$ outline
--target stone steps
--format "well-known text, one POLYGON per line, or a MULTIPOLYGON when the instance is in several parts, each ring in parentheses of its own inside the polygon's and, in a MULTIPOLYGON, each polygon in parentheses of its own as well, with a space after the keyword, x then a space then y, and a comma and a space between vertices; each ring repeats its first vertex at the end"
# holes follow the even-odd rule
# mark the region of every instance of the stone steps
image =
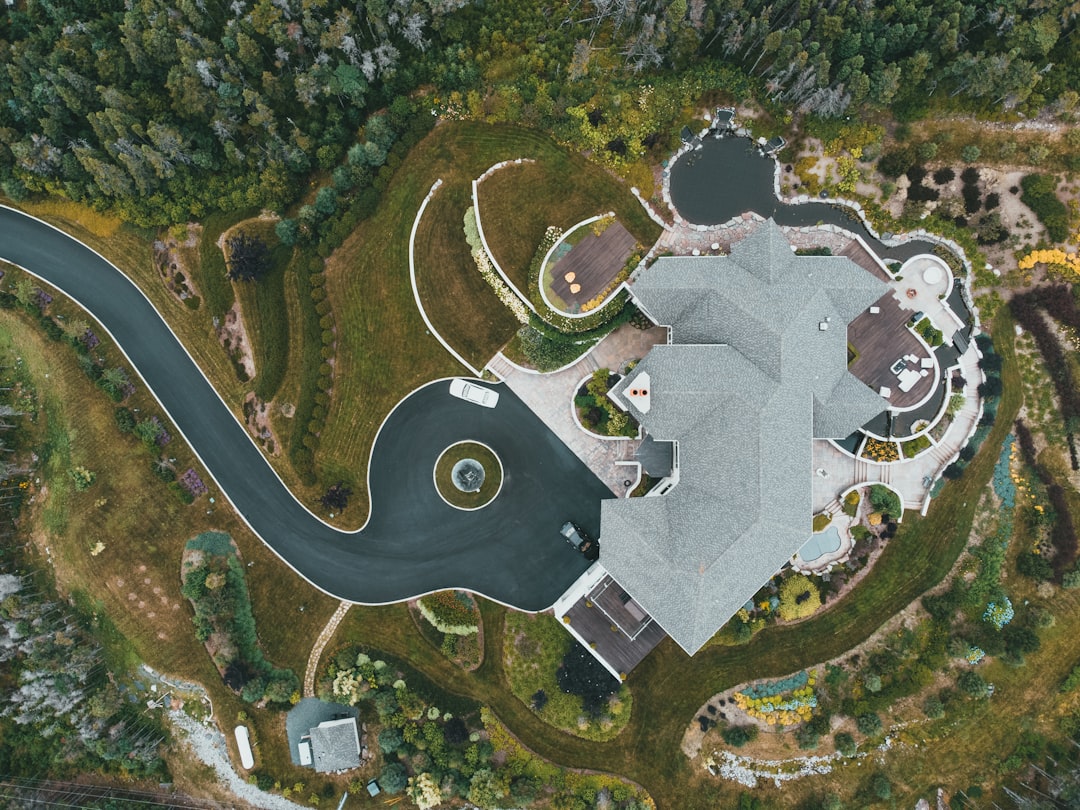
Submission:
POLYGON ((506 360, 504 356, 500 352, 493 356, 486 367, 501 380, 505 380, 514 375, 518 370, 506 360))

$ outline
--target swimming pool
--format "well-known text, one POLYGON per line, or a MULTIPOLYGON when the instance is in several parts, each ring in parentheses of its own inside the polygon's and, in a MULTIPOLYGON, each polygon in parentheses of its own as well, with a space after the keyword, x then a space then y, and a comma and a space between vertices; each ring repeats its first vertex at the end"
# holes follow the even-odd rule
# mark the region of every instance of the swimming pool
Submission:
POLYGON ((836 525, 830 525, 822 532, 814 534, 806 544, 799 550, 799 555, 804 562, 812 562, 827 554, 835 553, 841 547, 841 540, 836 525))

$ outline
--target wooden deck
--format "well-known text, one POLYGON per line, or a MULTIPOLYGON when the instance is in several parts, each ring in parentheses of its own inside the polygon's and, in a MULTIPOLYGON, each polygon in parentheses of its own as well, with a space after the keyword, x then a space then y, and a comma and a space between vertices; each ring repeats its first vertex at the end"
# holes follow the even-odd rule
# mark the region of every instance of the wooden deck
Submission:
POLYGON ((633 236, 621 223, 616 221, 607 227, 599 237, 589 233, 564 256, 549 268, 552 278, 551 290, 566 304, 569 312, 579 312, 581 306, 604 292, 615 277, 624 267, 638 241, 633 236), (581 285, 578 293, 571 293, 570 283, 581 285), (567 280, 567 274, 572 274, 572 281, 567 280))
POLYGON ((888 282, 892 280, 866 248, 855 239, 851 239, 845 248, 840 251, 839 255, 846 257, 882 281, 888 282))
POLYGON ((605 576, 590 592, 571 607, 565 614, 570 620, 571 625, 580 636, 594 646, 595 651, 618 672, 628 674, 667 636, 661 627, 635 602, 618 583, 609 576, 605 576))
POLYGON ((921 359, 928 356, 926 350, 906 326, 913 313, 901 307, 891 290, 875 302, 874 306, 881 308, 879 313, 864 312, 848 325, 848 342, 859 355, 849 366, 849 371, 875 391, 887 386, 892 391, 888 401, 892 406, 902 408, 913 405, 923 399, 937 382, 933 369, 907 392, 900 392, 898 376, 890 369, 894 363, 906 355, 915 355, 921 359))

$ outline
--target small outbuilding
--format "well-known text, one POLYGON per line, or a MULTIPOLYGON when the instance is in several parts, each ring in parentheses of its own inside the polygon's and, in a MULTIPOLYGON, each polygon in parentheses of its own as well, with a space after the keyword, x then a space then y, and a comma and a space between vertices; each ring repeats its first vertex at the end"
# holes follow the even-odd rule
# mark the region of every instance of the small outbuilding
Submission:
POLYGON ((318 773, 330 773, 343 771, 359 767, 361 749, 358 728, 354 717, 324 721, 310 730, 308 736, 313 766, 318 773))

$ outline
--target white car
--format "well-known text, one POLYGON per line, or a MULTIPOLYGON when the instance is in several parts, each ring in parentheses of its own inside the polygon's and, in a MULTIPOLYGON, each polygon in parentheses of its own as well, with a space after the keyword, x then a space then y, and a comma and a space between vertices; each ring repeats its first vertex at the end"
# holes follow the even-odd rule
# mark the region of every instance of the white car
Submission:
POLYGON ((500 394, 487 388, 479 386, 462 379, 455 379, 450 382, 450 394, 461 399, 489 408, 496 407, 500 394))

